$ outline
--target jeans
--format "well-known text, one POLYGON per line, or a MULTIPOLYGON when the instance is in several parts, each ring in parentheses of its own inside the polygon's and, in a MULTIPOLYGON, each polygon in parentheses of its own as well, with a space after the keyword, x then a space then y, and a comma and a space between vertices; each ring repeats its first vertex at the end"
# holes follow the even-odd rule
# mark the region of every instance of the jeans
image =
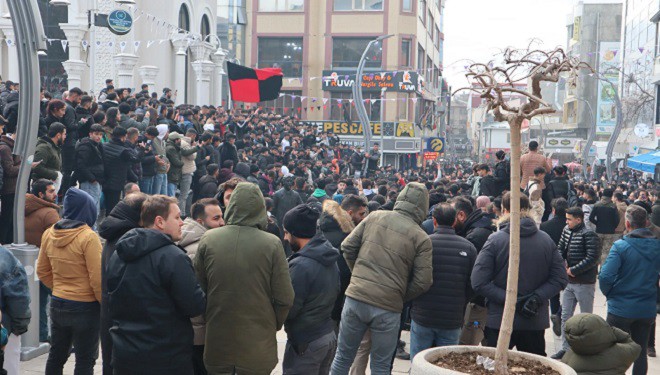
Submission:
POLYGON ((90 195, 93 199, 96 205, 97 209, 97 213, 100 212, 100 202, 102 190, 101 185, 97 182, 92 183, 87 181, 80 183, 80 189, 84 191, 90 195))
POLYGON ((331 374, 336 375, 347 375, 365 332, 369 328, 371 332, 371 374, 376 375, 390 375, 390 365, 392 354, 396 348, 400 322, 400 313, 388 311, 347 297, 345 302, 340 325, 337 352, 331 367, 331 374))
POLYGON ((283 374, 325 375, 329 374, 331 364, 336 352, 337 344, 337 338, 335 332, 333 331, 309 343, 303 351, 297 350, 294 348, 290 341, 287 342, 283 360, 283 374))
POLYGON ((75 157, 75 146, 62 146, 61 151, 62 183, 58 193, 61 197, 65 196, 67 191, 73 184, 74 179, 72 177, 76 162, 75 157))
MULTIPOLYGON (((514 347, 519 351, 535 354, 542 356, 546 356, 545 347, 545 340, 544 336, 545 330, 514 330, 511 335, 511 339, 509 349, 513 349, 514 347)), ((484 331, 486 342, 485 346, 492 347, 497 347, 497 343, 500 331, 489 327, 486 327, 484 331)))
POLYGON ((576 306, 579 302, 581 313, 593 313, 593 309, 595 288, 595 284, 577 284, 569 283, 563 292, 561 292, 561 304, 562 308, 561 315, 561 329, 562 349, 566 351, 569 349, 569 345, 566 339, 564 331, 567 320, 571 318, 574 314, 576 306))
POLYGON ((139 181, 140 191, 148 195, 152 195, 153 194, 152 190, 154 185, 155 176, 151 176, 149 177, 145 177, 143 178, 139 181))
POLYGON ((411 327, 410 359, 413 359, 415 355, 422 351, 433 347, 437 347, 454 345, 458 345, 459 339, 461 332, 461 328, 451 329, 438 329, 425 327, 412 320, 411 327))
POLYGON ((71 352, 71 346, 75 347, 75 367, 74 374, 79 375, 92 375, 94 371, 94 366, 99 354, 100 306, 98 302, 78 302, 52 297, 51 302, 51 316, 52 326, 51 345, 45 371, 45 375, 62 375, 64 366, 71 352))
POLYGON ((630 334, 633 341, 642 347, 638 358, 634 361, 632 372, 633 375, 646 375, 648 370, 647 355, 647 348, 648 340, 652 323, 655 321, 655 317, 649 318, 626 318, 607 313, 607 321, 611 326, 616 327, 630 334))
POLYGON ((50 289, 46 287, 43 283, 39 282, 40 289, 39 290, 39 342, 47 342, 49 334, 48 329, 48 320, 47 307, 49 299, 52 295, 52 293, 50 289))
POLYGON ((171 197, 176 197, 177 185, 174 183, 167 182, 167 195, 171 197))
POLYGON ((3 369, 6 370, 8 375, 20 375, 20 366, 21 340, 20 336, 16 336, 10 333, 9 338, 7 345, 4 349, 4 361, 1 368, 0 373, 3 369))
POLYGON ((178 198, 178 203, 180 211, 182 216, 190 216, 190 212, 186 211, 186 205, 188 197, 191 192, 191 188, 193 176, 193 174, 183 174, 180 183, 180 194, 178 198))
POLYGON ((156 195, 167 195, 167 187, 168 183, 167 178, 167 174, 163 173, 159 173, 161 174, 156 174, 154 177, 153 183, 152 190, 151 194, 156 195))

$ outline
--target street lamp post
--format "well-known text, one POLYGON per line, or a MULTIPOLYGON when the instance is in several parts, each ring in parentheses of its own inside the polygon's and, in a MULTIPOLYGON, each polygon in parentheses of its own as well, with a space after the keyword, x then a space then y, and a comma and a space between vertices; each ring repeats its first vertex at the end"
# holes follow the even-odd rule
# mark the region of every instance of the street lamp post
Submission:
POLYGON ((594 113, 591 104, 586 100, 582 98, 577 98, 578 101, 584 102, 587 106, 589 110, 592 124, 589 128, 587 140, 582 153, 583 175, 588 182, 588 174, 587 170, 588 158, 591 146, 592 146, 596 136, 596 126, 594 113))
POLYGON ((387 89, 384 86, 381 90, 380 101, 380 144, 381 150, 380 163, 381 167, 384 163, 384 144, 383 146, 384 138, 384 117, 385 113, 384 109, 385 99, 385 93, 387 89))
MULTIPOLYGON (((352 89, 352 91, 354 102, 359 119, 362 125, 365 144, 365 152, 368 152, 372 135, 369 119, 364 105, 361 87, 362 83, 362 75, 366 60, 367 55, 370 49, 373 45, 395 35, 383 35, 369 42, 362 55, 357 69, 355 83, 352 89)), ((365 163, 363 173, 366 173, 368 162, 365 163)))

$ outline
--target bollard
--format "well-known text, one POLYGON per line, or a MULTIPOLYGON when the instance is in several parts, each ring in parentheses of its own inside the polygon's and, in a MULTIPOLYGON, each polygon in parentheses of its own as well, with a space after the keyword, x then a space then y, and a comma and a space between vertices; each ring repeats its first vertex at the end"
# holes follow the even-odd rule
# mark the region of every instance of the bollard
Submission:
POLYGON ((39 321, 40 317, 39 306, 39 281, 36 274, 36 266, 39 253, 39 249, 35 245, 23 244, 17 244, 5 245, 21 263, 24 267, 27 275, 30 295, 30 303, 31 319, 28 327, 28 331, 21 336, 21 361, 28 361, 48 352, 50 347, 49 343, 39 343, 39 321))

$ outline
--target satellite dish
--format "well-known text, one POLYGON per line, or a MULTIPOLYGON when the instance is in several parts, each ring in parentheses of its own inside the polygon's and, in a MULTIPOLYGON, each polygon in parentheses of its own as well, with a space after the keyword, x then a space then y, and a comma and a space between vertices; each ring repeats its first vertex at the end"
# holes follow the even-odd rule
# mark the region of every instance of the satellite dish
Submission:
POLYGON ((650 133, 650 128, 647 124, 642 123, 638 124, 634 127, 634 133, 640 138, 646 138, 650 133))

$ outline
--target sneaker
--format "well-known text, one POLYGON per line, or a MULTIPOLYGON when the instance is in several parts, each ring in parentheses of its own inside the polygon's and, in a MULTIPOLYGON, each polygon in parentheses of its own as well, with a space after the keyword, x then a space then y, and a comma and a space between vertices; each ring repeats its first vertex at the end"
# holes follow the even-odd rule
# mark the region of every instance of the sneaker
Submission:
POLYGON ((655 357, 657 356, 656 351, 654 347, 651 347, 647 348, 647 356, 650 357, 655 357))
POLYGON ((410 354, 405 351, 406 350, 401 347, 397 347, 397 349, 395 357, 402 360, 410 360, 410 354))
POLYGON ((559 315, 553 314, 552 316, 551 314, 552 329, 555 336, 561 336, 561 318, 559 315))
POLYGON ((399 348, 400 348, 404 349, 406 345, 405 341, 401 340, 399 340, 397 346, 399 348))
POLYGON ((560 350, 560 351, 556 353, 557 354, 551 356, 551 358, 557 360, 561 360, 565 354, 567 352, 564 350, 560 350))

